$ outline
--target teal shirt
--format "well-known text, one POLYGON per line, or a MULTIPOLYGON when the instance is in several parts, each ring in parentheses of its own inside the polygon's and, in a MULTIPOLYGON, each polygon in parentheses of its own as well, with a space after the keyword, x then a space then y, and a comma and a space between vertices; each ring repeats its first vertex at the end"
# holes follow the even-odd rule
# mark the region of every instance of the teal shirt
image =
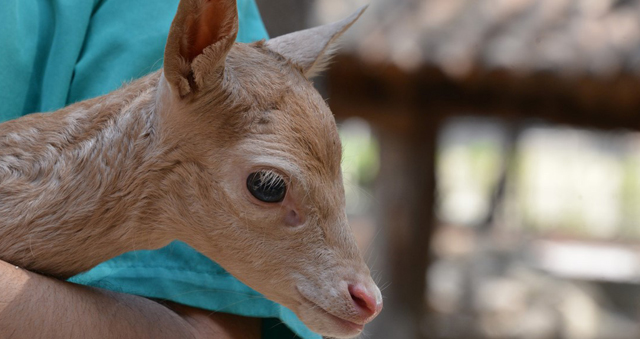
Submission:
MULTIPOLYGON (((177 8, 178 0, 133 1, 129 0, 3 0, 0 14, 0 122, 13 119, 29 113, 53 111, 72 103, 105 94, 118 88, 125 82, 138 78, 160 68, 169 27, 177 8)), ((263 338, 322 338, 306 328, 290 310, 265 298, 233 277, 218 265, 183 243, 177 241, 160 250, 130 252, 101 264, 89 271, 71 278, 72 282, 153 298, 164 299, 199 308, 247 316, 266 318, 263 322, 263 338)), ((253 0, 238 0, 240 28, 237 39, 242 43, 268 38, 257 8, 253 0)))

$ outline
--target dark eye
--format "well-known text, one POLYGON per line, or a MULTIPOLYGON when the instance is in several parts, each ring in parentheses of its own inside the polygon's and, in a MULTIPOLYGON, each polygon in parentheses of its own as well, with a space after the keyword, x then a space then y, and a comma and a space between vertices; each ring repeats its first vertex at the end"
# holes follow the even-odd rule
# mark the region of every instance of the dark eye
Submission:
POLYGON ((247 179, 247 188, 252 195, 259 200, 269 203, 274 203, 283 201, 286 193, 286 184, 283 178, 279 175, 271 171, 259 171, 250 174, 247 179))

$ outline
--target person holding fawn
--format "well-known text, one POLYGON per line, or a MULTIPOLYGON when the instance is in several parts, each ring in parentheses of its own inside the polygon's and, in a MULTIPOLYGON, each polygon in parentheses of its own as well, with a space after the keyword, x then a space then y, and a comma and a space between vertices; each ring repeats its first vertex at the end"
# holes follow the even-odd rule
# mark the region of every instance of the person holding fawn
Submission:
MULTIPOLYGON (((311 338, 321 334, 336 337, 353 337, 382 310, 382 297, 360 255, 346 221, 340 163, 340 144, 333 116, 308 79, 319 71, 334 40, 356 20, 362 10, 343 21, 253 44, 234 43, 239 32, 237 5, 234 0, 181 0, 170 29, 164 54, 164 67, 112 93, 71 105, 52 113, 34 114, 0 124, 0 323, 0 337, 30 338, 45 337, 75 338, 98 337, 255 337, 274 335, 260 318, 279 318, 295 335, 311 338), (62 281, 70 277, 75 282, 119 291, 83 286, 62 281), (242 282, 234 279, 210 260, 218 263, 242 282), (206 310, 236 313, 236 316, 206 310)), ((84 86, 74 87, 73 82, 88 78, 79 71, 97 57, 89 52, 93 42, 90 36, 83 42, 67 96, 89 93, 84 86)), ((110 0, 90 9, 91 20, 100 20, 102 13, 119 0, 110 0)), ((241 1, 239 7, 256 15, 255 4, 241 1)), ((34 71, 46 71, 43 83, 55 78, 55 72, 37 67, 34 71)), ((66 3, 54 3, 55 10, 64 12, 66 3)), ((88 32, 100 35, 99 27, 90 25, 88 32)), ((20 96, 9 96, 5 102, 20 102, 20 96)), ((25 2, 12 4, 17 13, 25 2)), ((0 55, 0 62, 14 55, 0 55)))

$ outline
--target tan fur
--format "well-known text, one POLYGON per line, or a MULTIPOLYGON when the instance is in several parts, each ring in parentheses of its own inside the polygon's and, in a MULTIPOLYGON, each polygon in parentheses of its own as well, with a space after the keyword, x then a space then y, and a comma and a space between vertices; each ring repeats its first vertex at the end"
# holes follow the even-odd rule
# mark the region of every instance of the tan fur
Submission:
MULTIPOLYGON (((360 331, 345 327, 336 317, 357 323, 369 321, 355 305, 345 286, 360 282, 379 300, 380 296, 357 249, 346 220, 344 194, 340 168, 341 146, 333 115, 302 71, 295 58, 269 48, 262 42, 250 44, 232 44, 238 25, 235 17, 212 29, 212 43, 190 61, 186 54, 184 33, 192 29, 194 11, 207 7, 198 0, 182 0, 165 51, 165 68, 108 95, 85 101, 50 114, 36 114, 0 124, 0 259, 61 279, 89 269, 96 264, 130 250, 160 248, 175 239, 185 241, 262 294, 292 309, 313 330, 336 337, 353 336, 360 331), (254 199, 246 188, 247 175, 262 168, 276 172, 288 182, 288 193, 283 203, 267 204, 254 199)), ((344 27, 315 43, 328 44, 352 22, 347 22, 344 27)), ((235 1, 219 1, 231 9, 227 15, 235 16, 235 1)))

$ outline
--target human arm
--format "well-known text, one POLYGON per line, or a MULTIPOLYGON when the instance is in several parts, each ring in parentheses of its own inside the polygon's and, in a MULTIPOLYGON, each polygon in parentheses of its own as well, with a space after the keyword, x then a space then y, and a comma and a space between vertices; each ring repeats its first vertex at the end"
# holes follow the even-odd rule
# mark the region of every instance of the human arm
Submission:
POLYGON ((39 275, 0 261, 0 338, 137 338, 260 338, 260 320, 226 314, 214 313, 176 304, 163 304, 141 297, 78 285, 39 275))

